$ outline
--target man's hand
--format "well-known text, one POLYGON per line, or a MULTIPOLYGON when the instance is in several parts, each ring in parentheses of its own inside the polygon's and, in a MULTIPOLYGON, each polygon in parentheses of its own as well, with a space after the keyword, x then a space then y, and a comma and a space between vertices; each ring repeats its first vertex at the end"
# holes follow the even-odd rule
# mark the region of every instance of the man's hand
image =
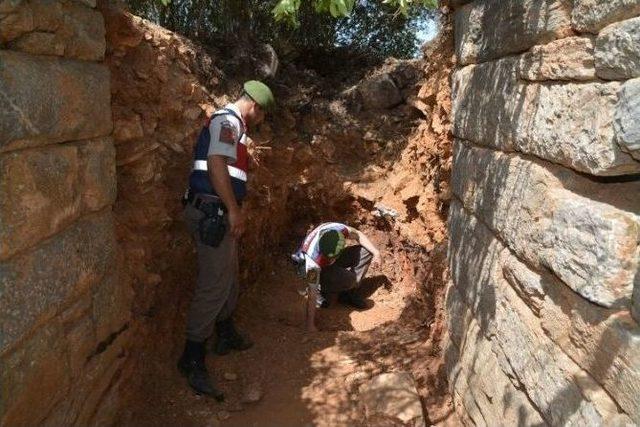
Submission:
POLYGON ((235 209, 229 212, 229 217, 230 231, 234 238, 239 239, 244 232, 245 228, 245 217, 243 211, 240 209, 235 209))
POLYGON ((377 266, 381 265, 381 257, 379 252, 377 250, 374 254, 373 252, 373 256, 371 264, 375 266, 377 266))

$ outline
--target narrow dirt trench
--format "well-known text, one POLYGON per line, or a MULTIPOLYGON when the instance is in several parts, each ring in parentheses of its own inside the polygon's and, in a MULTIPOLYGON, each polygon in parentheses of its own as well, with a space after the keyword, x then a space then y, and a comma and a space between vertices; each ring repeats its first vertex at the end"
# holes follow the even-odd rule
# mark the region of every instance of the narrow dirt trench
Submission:
MULTIPOLYGON (((221 357, 211 355, 207 362, 219 385, 226 392, 226 401, 221 404, 193 394, 175 369, 174 362, 179 355, 182 343, 179 338, 173 341, 172 358, 153 357, 145 363, 149 372, 141 394, 142 398, 129 416, 129 422, 146 425, 217 425, 217 420, 223 420, 222 425, 245 426, 364 425, 363 411, 358 401, 358 388, 372 377, 383 372, 406 371, 413 373, 431 423, 437 423, 448 416, 449 404, 441 363, 439 343, 442 331, 442 288, 420 286, 415 266, 426 260, 423 250, 406 246, 396 238, 368 223, 364 229, 385 252, 387 261, 384 266, 371 272, 363 284, 363 294, 368 296, 372 307, 360 313, 334 302, 319 314, 320 333, 308 334, 303 331, 303 302, 296 290, 297 278, 285 258, 286 248, 274 256, 275 263, 244 295, 236 315, 242 329, 254 339, 256 345, 250 350, 221 357), (258 402, 250 402, 252 393, 257 394, 258 402)), ((183 318, 175 324, 175 336, 180 337, 183 318)), ((186 306, 178 310, 184 313, 186 306)))
POLYGON ((180 219, 180 208, 171 195, 181 192, 195 130, 184 117, 198 103, 204 112, 230 101, 242 81, 247 58, 220 58, 224 53, 205 53, 185 39, 117 10, 105 11, 113 85, 116 132, 124 142, 118 143, 119 197, 115 211, 130 273, 134 278, 134 313, 139 321, 134 351, 138 359, 125 411, 119 415, 119 425, 342 426, 365 425, 364 410, 359 398, 359 387, 381 372, 410 372, 415 379, 427 423, 443 423, 451 414, 441 343, 444 332, 444 292, 446 280, 446 229, 451 153, 449 76, 453 67, 452 33, 446 21, 440 36, 425 52, 427 61, 390 61, 350 81, 342 75, 321 76, 311 70, 289 64, 282 69, 273 85, 280 106, 275 116, 253 136, 251 194, 245 206, 250 226, 240 245, 242 296, 235 316, 240 328, 255 341, 253 349, 221 357, 209 355, 206 363, 227 398, 222 404, 193 394, 174 366, 183 347, 185 320, 196 271, 193 246, 180 219), (296 292, 300 284, 288 260, 309 229, 324 221, 342 221, 366 233, 382 252, 383 265, 370 270, 361 288, 371 307, 358 313, 336 302, 319 312, 320 333, 306 334, 303 328, 303 298, 296 292), (383 80, 392 79, 403 101, 383 108, 363 108, 363 98, 383 80), (139 122, 144 126, 156 122, 153 138, 129 141, 139 122), (126 196, 133 193, 143 196, 150 215, 142 218, 138 199, 132 204, 126 196), (148 169, 163 168, 163 173, 149 181, 148 169), (236 68, 218 69, 217 64, 236 64, 236 68), (164 89, 157 91, 156 74, 164 89), (139 161, 150 156, 151 165, 139 161))

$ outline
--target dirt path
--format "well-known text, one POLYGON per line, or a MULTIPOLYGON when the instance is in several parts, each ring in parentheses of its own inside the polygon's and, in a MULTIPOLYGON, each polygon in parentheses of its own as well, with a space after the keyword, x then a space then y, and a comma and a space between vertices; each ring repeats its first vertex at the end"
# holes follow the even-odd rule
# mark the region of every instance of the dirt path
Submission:
POLYGON ((172 343, 159 341, 156 352, 147 356, 149 360, 147 380, 137 403, 123 419, 123 424, 199 426, 345 426, 362 425, 364 418, 358 399, 358 387, 370 378, 382 372, 409 371, 415 376, 430 422, 435 423, 446 417, 449 411, 445 385, 439 370, 441 364, 439 344, 441 329, 439 314, 441 299, 436 286, 417 286, 423 276, 401 242, 394 241, 391 233, 369 228, 368 232, 385 253, 385 265, 371 271, 363 284, 363 295, 369 295, 370 308, 362 312, 354 311, 336 302, 319 312, 320 333, 308 334, 303 331, 303 300, 296 291, 298 281, 285 257, 286 250, 274 255, 276 262, 257 283, 245 292, 236 316, 242 329, 252 337, 256 345, 250 350, 221 357, 210 355, 207 362, 219 385, 226 392, 226 401, 222 404, 193 394, 175 368, 175 362, 181 350, 180 334, 175 331, 184 325, 184 318, 174 322, 174 333, 168 330, 166 334, 176 336, 172 343), (242 400, 249 389, 260 396, 258 402, 246 403, 242 400), (172 347, 170 355, 166 346, 172 347))
MULTIPOLYGON (((193 261, 177 265, 171 258, 158 267, 167 283, 184 284, 159 295, 152 309, 143 313, 155 325, 146 336, 140 337, 143 366, 139 376, 142 383, 119 422, 125 426, 364 426, 364 411, 359 399, 359 387, 382 372, 409 371, 415 378, 428 425, 449 422, 451 414, 441 347, 444 330, 443 290, 446 279, 446 213, 451 150, 448 116, 450 108, 449 82, 452 52, 451 37, 445 35, 430 54, 432 64, 426 68, 428 79, 420 85, 419 96, 428 103, 430 123, 416 118, 414 108, 404 105, 385 113, 339 114, 340 120, 331 120, 333 102, 308 93, 308 104, 291 98, 289 106, 292 126, 275 128, 261 136, 264 141, 272 139, 287 147, 257 152, 261 167, 256 169, 254 179, 264 191, 246 205, 256 232, 241 245, 244 289, 235 317, 241 329, 253 339, 256 345, 246 352, 206 358, 208 366, 227 398, 223 404, 193 394, 175 367, 184 343, 185 316, 196 269, 192 243, 176 221, 171 248, 172 258, 193 261), (370 308, 359 313, 336 303, 319 311, 319 333, 307 335, 302 328, 304 301, 297 291, 298 281, 287 259, 310 226, 329 220, 339 220, 357 228, 369 236, 383 253, 383 266, 370 270, 362 288, 369 296, 370 308), (378 202, 399 212, 396 220, 386 221, 372 215, 378 202), (242 402, 247 390, 259 395, 256 402, 242 402), (273 253, 263 253, 272 241, 283 242, 273 253), (270 193, 282 183, 287 191, 270 193), (311 110, 295 120, 304 107, 311 110)), ((301 89, 294 93, 301 96, 310 91, 301 89)))

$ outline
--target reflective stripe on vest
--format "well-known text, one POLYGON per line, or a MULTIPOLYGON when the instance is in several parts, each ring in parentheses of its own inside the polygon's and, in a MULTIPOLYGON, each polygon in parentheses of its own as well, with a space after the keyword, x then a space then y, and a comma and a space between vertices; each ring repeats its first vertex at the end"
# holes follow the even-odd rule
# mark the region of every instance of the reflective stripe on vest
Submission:
MULTIPOLYGON (((238 179, 242 181, 247 181, 247 173, 244 171, 232 165, 227 166, 229 173, 230 177, 238 179)), ((208 171, 208 165, 206 160, 195 160, 193 170, 204 171, 208 171)))

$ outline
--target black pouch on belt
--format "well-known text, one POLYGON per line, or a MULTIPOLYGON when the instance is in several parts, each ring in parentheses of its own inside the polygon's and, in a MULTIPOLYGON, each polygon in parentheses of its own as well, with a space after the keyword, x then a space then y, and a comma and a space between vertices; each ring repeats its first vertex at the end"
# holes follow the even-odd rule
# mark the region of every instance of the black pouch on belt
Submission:
POLYGON ((223 205, 219 203, 202 203, 199 208, 204 213, 204 217, 199 222, 198 229, 201 242, 212 247, 218 247, 222 241, 226 232, 226 227, 224 219, 224 212, 223 205))

